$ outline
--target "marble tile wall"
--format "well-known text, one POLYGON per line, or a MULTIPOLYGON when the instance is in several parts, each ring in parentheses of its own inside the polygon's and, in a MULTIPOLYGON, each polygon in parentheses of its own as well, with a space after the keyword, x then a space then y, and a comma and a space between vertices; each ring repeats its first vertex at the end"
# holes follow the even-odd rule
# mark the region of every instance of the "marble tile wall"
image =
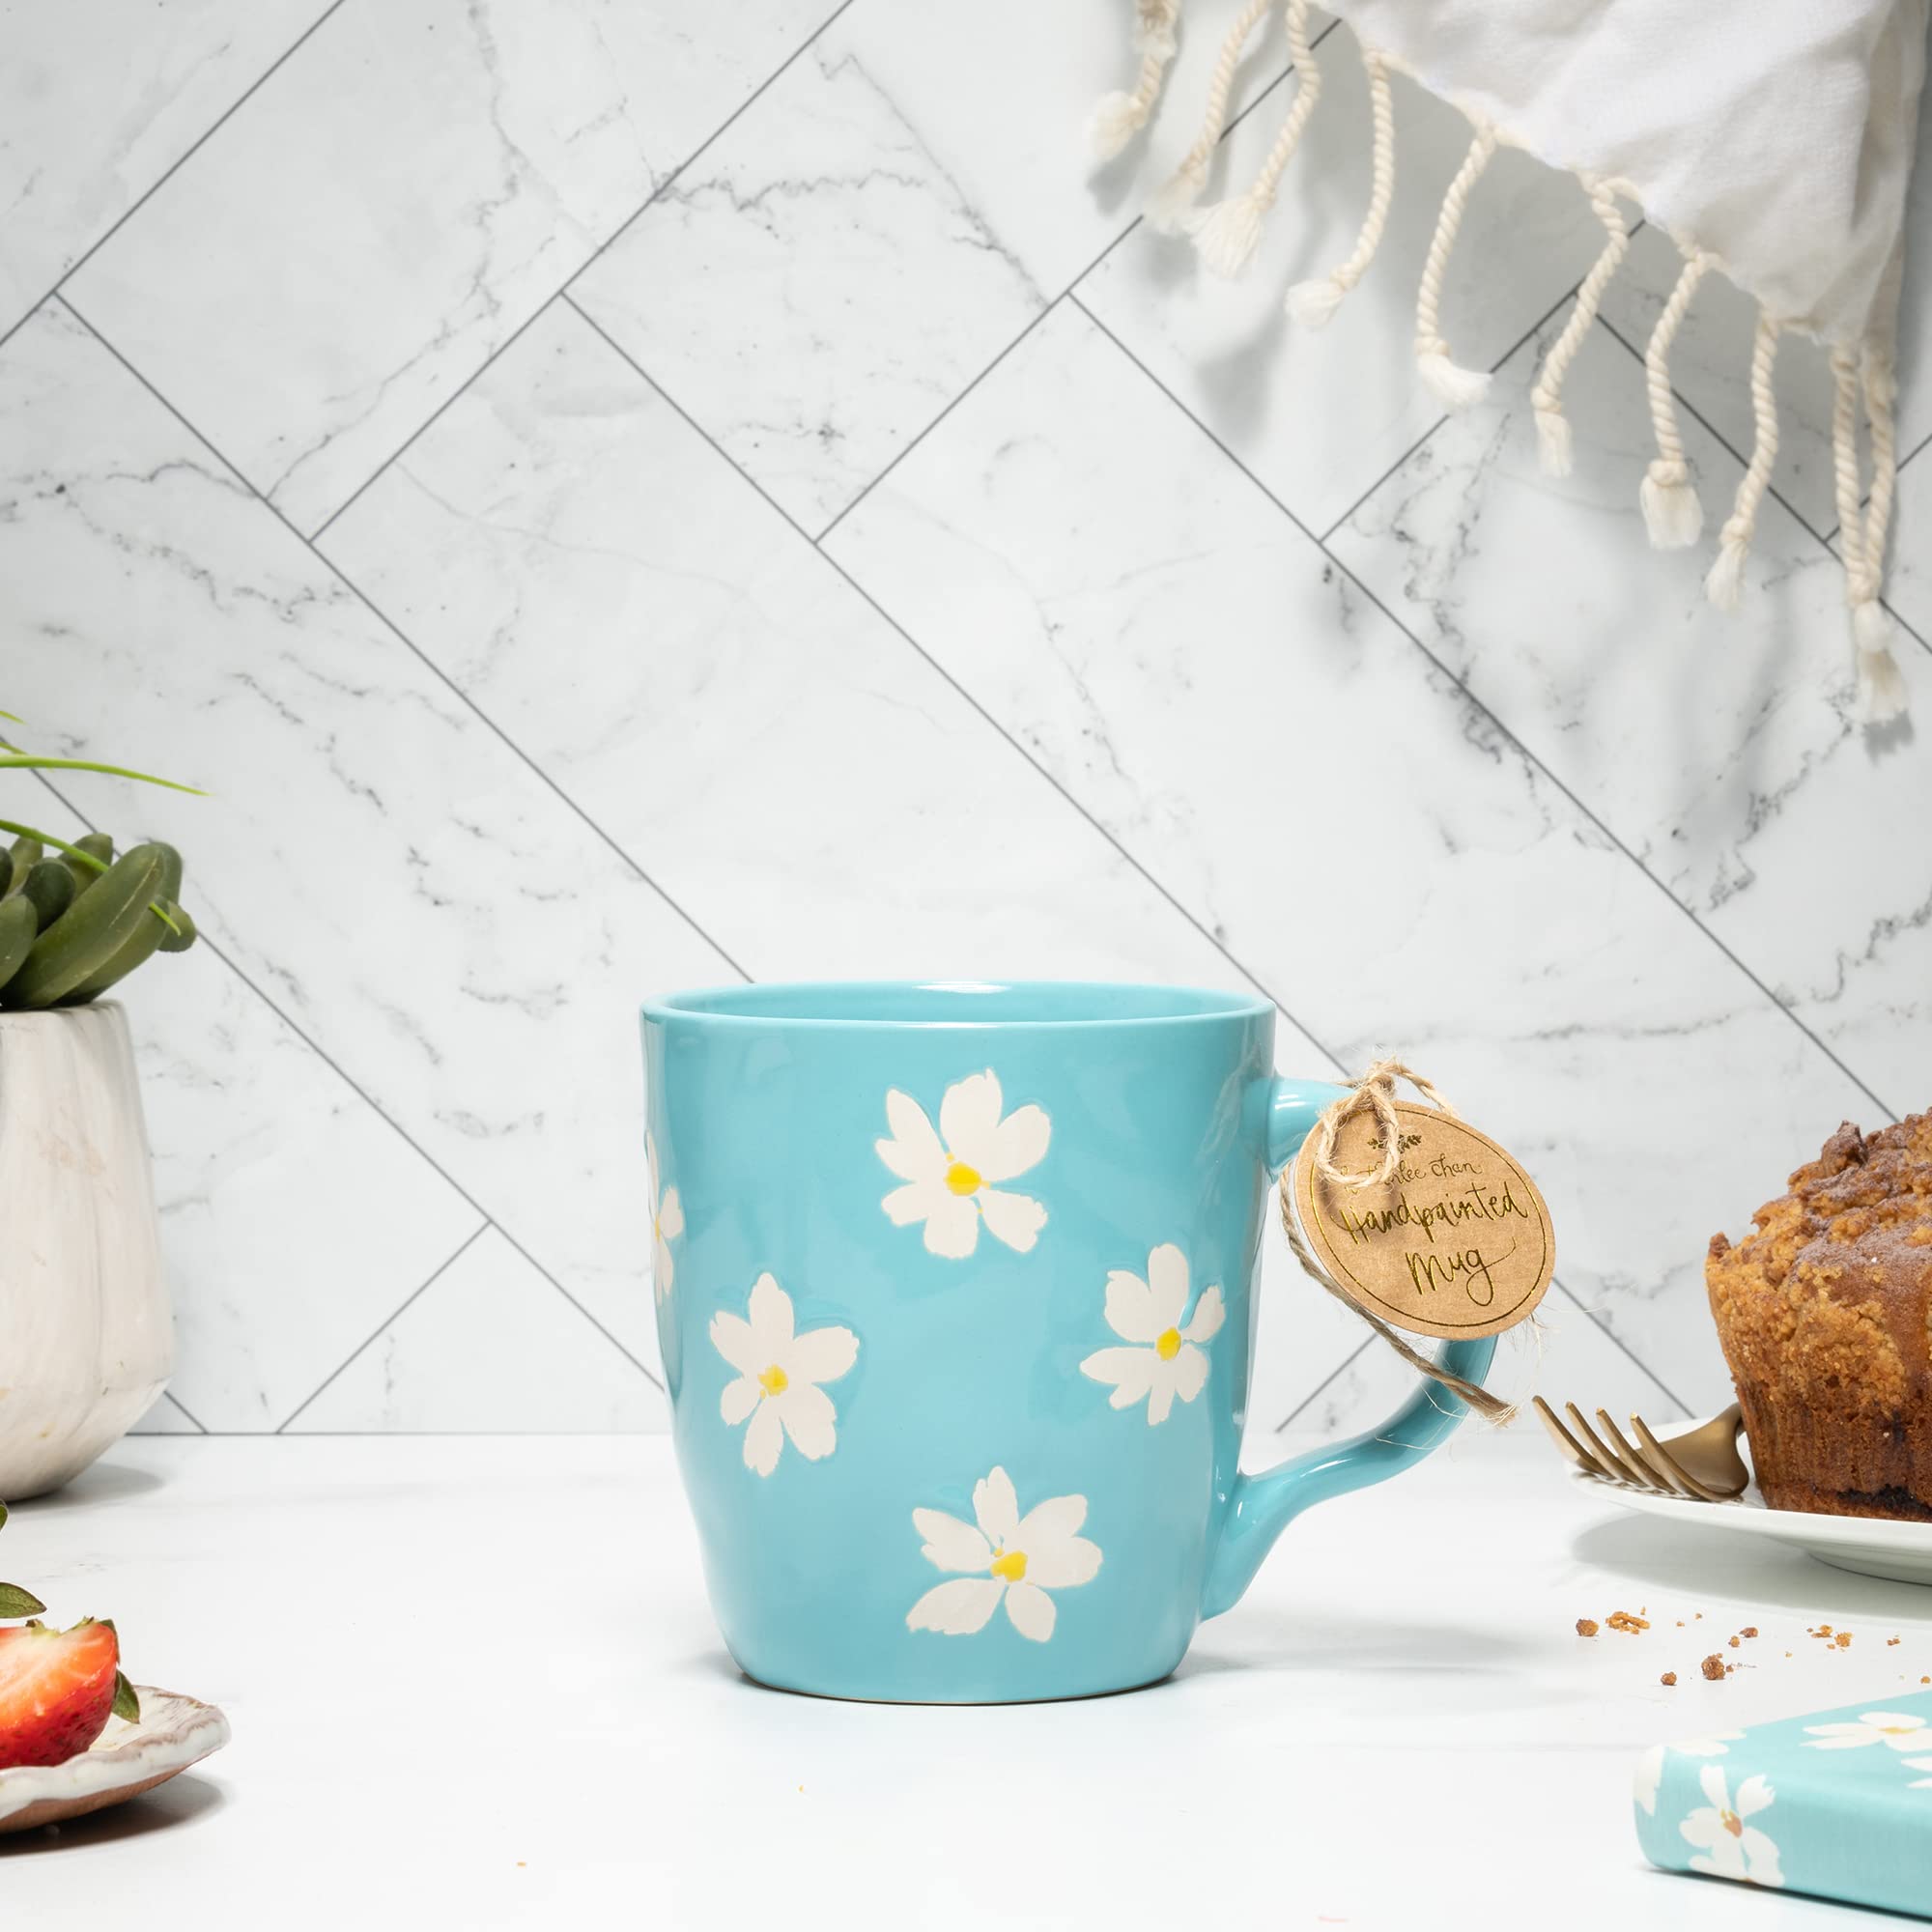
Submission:
MULTIPOLYGON (((1786 433, 1738 619, 1709 610, 1696 555, 1651 553, 1634 503, 1648 446, 1640 352, 1676 258, 1642 229, 1569 379, 1576 473, 1539 475, 1525 394, 1598 238, 1576 184, 1506 152, 1473 202, 1443 298, 1458 354, 1496 371, 1485 405, 1444 420, 1413 382, 1411 288, 1464 132, 1452 112, 1398 81, 1399 192, 1380 262, 1327 332, 1293 330, 1282 290, 1347 253, 1367 189, 1367 93, 1346 30, 1318 44, 1327 88, 1250 275, 1216 284, 1137 213, 1185 145, 1229 4, 1197 0, 1164 112, 1144 144, 1090 174, 1077 136, 1091 100, 1128 71, 1122 0, 186 0, 164 11, 110 0, 103 20, 30 9, 0 68, 0 697, 48 746, 167 768, 212 796, 135 794, 103 778, 39 786, 29 816, 172 838, 185 849, 206 944, 130 984, 180 1323, 180 1375, 147 1428, 236 1432, 661 1428, 642 1219, 635 1000, 674 983, 865 973, 1155 977, 1259 989, 1279 1007, 1283 1066, 1321 1074, 1400 1049, 1520 1151, 1555 1208, 1561 1255, 1544 1335, 1511 1350, 1502 1381, 1666 1417, 1717 1406, 1724 1381, 1702 1304, 1701 1257, 1844 1117, 1874 1125, 1932 1100, 1932 775, 1916 725, 1870 736, 1851 724, 1822 365, 1794 342, 1778 369, 1786 433)), ((1254 1414, 1264 1425, 1370 1423, 1399 1391, 1401 1368, 1270 1250, 1254 1414)), ((1894 599, 1918 710, 1932 711, 1932 391, 1918 271, 1908 288, 1894 599)), ((1713 503, 1741 472, 1749 305, 1713 281, 1681 337, 1676 372, 1690 457, 1713 503)), ((1240 68, 1215 184, 1255 168, 1293 87, 1277 31, 1240 68)))

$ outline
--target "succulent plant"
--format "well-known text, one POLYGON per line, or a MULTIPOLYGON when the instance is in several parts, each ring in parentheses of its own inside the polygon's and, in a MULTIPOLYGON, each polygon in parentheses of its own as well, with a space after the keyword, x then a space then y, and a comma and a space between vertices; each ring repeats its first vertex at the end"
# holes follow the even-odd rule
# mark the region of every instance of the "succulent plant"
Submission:
MULTIPOLYGON (((32 1009, 84 1004, 109 989, 156 952, 184 952, 196 938, 195 923, 180 904, 184 862, 175 847, 156 840, 137 844, 116 857, 111 837, 93 832, 71 843, 25 824, 0 818, 0 833, 15 834, 13 846, 0 851, 0 1009, 32 1009)), ((193 787, 96 761, 31 754, 0 738, 0 769, 80 770, 103 773, 187 792, 193 787)))

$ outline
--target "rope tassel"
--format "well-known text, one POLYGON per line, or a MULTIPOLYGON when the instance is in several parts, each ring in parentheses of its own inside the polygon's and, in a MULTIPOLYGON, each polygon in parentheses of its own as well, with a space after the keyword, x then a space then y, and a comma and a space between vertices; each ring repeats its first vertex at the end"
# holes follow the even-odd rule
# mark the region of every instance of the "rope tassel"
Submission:
POLYGON ((1139 0, 1133 43, 1142 60, 1136 86, 1131 93, 1115 91, 1103 97, 1090 115, 1086 132, 1089 149, 1097 163, 1114 159, 1147 124, 1159 98, 1167 68, 1176 53, 1180 0, 1139 0))
POLYGON ((1442 406, 1452 412, 1466 409, 1482 399, 1490 381, 1488 373, 1461 367, 1449 357, 1448 346, 1438 332, 1438 313, 1442 279, 1470 193, 1494 152, 1497 140, 1493 128, 1482 122, 1458 173, 1447 189, 1421 277, 1417 298, 1415 350, 1421 379, 1442 406))
POLYGON ((1880 725, 1901 715, 1906 707, 1906 689, 1891 649, 1895 627, 1879 599, 1896 472, 1894 404, 1895 380, 1889 360, 1867 354, 1861 371, 1847 351, 1839 350, 1831 357, 1836 387, 1833 419, 1833 453, 1840 537, 1857 668, 1857 711, 1861 722, 1880 725), (1856 431, 1857 395, 1861 374, 1874 467, 1869 501, 1861 515, 1856 431))
POLYGON ((1373 128, 1372 188, 1369 206, 1351 254, 1325 277, 1294 284, 1288 292, 1285 306, 1290 319, 1304 327, 1318 329, 1328 323, 1371 265, 1385 227, 1394 186, 1394 135, 1391 99, 1385 62, 1380 54, 1364 47, 1363 60, 1369 87, 1373 128))
POLYGON ((1293 156, 1321 95, 1321 75, 1308 43, 1307 27, 1311 0, 1288 0, 1286 22, 1292 61, 1297 80, 1296 97, 1282 128, 1252 185, 1244 193, 1190 217, 1187 223, 1204 263, 1213 273, 1230 278, 1242 273, 1258 245, 1264 222, 1276 198, 1281 176, 1293 156))
POLYGON ((1569 475, 1572 466, 1571 428, 1561 410, 1561 390, 1567 372, 1595 320, 1601 300, 1629 245, 1629 234, 1612 185, 1590 178, 1584 182, 1592 206, 1606 235, 1606 243, 1580 286, 1573 312, 1548 355, 1531 393, 1541 467, 1545 473, 1556 477, 1569 475))
POLYGON ((1741 602, 1743 573, 1754 532, 1756 516, 1769 481, 1777 450, 1777 421, 1773 373, 1781 324, 1761 310, 1756 331, 1750 373, 1750 387, 1755 422, 1753 450, 1747 471, 1740 484, 1731 516, 1721 529, 1719 553, 1705 580, 1709 601, 1723 611, 1737 611, 1741 602))
POLYGON ((1209 82, 1207 111, 1198 136, 1172 178, 1149 202, 1144 213, 1151 226, 1164 234, 1178 234, 1205 186, 1208 166, 1226 125, 1229 99, 1236 71, 1257 25, 1265 16, 1272 0, 1248 0, 1224 40, 1209 82))
POLYGON ((1694 246, 1687 252, 1685 265, 1651 335, 1645 354, 1646 383, 1658 455, 1649 465, 1640 489, 1640 502, 1650 542, 1657 549, 1690 548, 1701 535, 1703 509, 1690 476, 1677 424, 1668 373, 1669 350, 1712 257, 1694 246))

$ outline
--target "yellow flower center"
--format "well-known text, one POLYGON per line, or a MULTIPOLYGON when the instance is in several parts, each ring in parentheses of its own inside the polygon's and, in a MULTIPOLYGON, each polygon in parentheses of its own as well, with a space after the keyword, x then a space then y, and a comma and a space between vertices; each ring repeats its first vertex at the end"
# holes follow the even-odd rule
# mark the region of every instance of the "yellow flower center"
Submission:
POLYGON ((991 1562, 990 1569, 992 1576, 1008 1583, 1016 1582, 1024 1578, 1027 1567, 1027 1559, 1023 1550, 1004 1550, 991 1562))
POLYGON ((1164 1361, 1171 1361, 1177 1356, 1181 1346, 1181 1336, 1177 1328, 1170 1327, 1159 1335, 1154 1345, 1157 1355, 1164 1361))
POLYGON ((981 1177, 978 1171, 963 1162, 952 1161, 946 1176, 946 1186, 956 1196, 965 1197, 976 1193, 982 1184, 981 1177))
POLYGON ((1744 1828, 1742 1819, 1735 1813, 1727 1809, 1721 1809, 1719 1813, 1720 1822, 1724 1830, 1735 1837, 1741 1837, 1744 1828))
POLYGON ((788 1377, 780 1365, 772 1364, 756 1378, 764 1395, 774 1397, 784 1392, 788 1386, 788 1377))
POLYGON ((1915 1724, 1910 1725, 1901 1724, 1897 1725, 1887 1725, 1879 1727, 1883 1735, 1892 1736, 1909 1735, 1915 1732, 1922 1726, 1915 1724))

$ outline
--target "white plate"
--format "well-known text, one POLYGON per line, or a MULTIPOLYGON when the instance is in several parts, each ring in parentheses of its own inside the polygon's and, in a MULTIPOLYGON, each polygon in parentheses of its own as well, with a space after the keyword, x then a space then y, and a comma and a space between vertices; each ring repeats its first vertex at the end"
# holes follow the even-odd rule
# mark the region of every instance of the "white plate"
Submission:
POLYGON ((91 1748, 58 1766, 0 1768, 0 1833, 54 1823, 120 1803, 168 1780, 230 1741, 226 1717, 216 1708, 172 1692, 143 1686, 136 1688, 142 1710, 138 1724, 113 1717, 91 1748))
POLYGON ((1714 1504, 1611 1485, 1573 1469, 1572 1480, 1606 1500, 1634 1513, 1677 1520, 1701 1531, 1770 1540, 1797 1548, 1833 1568, 1894 1580, 1932 1585, 1932 1523, 1776 1510, 1768 1507, 1754 1486, 1736 1501, 1714 1504))

